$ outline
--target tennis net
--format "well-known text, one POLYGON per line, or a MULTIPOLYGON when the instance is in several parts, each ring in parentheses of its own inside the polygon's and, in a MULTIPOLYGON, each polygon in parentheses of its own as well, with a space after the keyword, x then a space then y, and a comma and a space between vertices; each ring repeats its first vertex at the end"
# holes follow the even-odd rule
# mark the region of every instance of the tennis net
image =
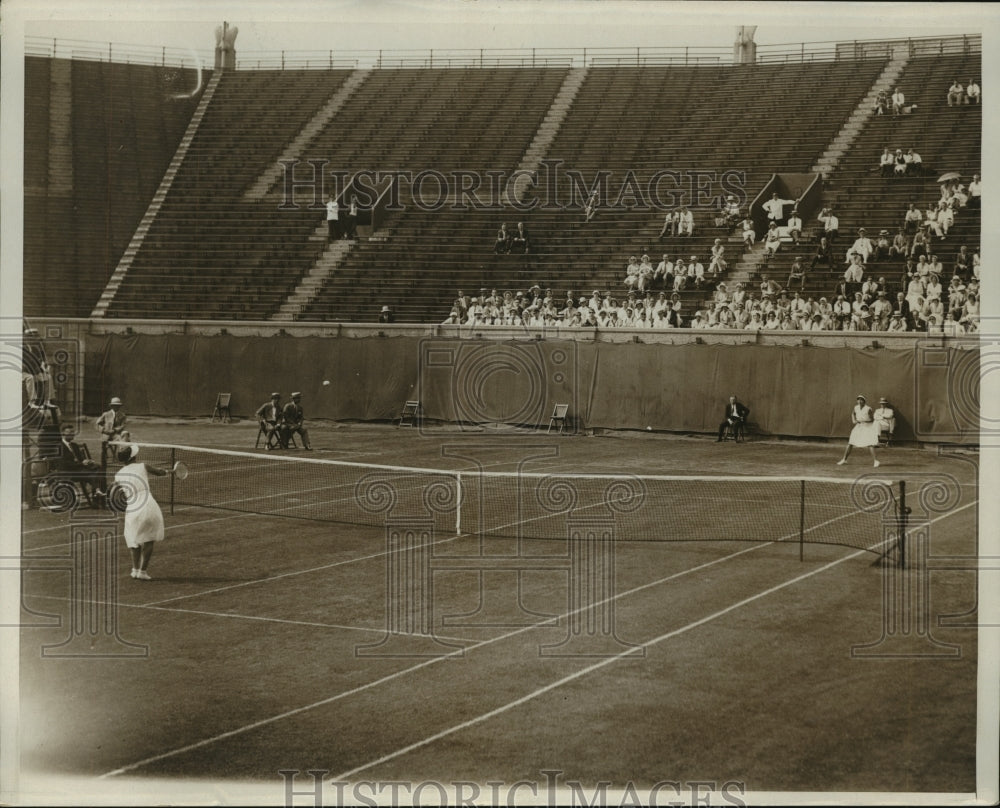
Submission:
POLYGON ((439 536, 460 534, 521 539, 566 539, 582 532, 605 534, 622 541, 779 541, 836 544, 882 553, 895 539, 899 525, 897 483, 871 474, 855 479, 805 477, 687 476, 473 471, 395 466, 159 444, 143 444, 139 460, 166 468, 179 460, 189 468, 187 480, 156 476, 150 481, 155 498, 169 508, 198 507, 274 516, 374 526, 409 522, 433 529, 439 536))

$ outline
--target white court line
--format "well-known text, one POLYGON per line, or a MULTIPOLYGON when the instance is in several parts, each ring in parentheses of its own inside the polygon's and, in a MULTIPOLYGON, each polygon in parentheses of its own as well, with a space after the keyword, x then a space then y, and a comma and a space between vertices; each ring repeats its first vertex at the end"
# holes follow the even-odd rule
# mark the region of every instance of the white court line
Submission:
MULTIPOLYGON (((386 634, 385 627, 374 628, 278 618, 232 613, 222 613, 203 610, 187 609, 180 607, 167 607, 145 604, 138 604, 89 599, 88 603, 99 605, 107 605, 138 609, 146 609, 174 613, 278 623, 284 624, 334 629, 379 634, 386 634)), ((29 598, 63 601, 73 601, 76 599, 66 596, 42 595, 24 595, 29 598)), ((471 638, 460 638, 435 634, 434 638, 447 641, 463 643, 472 643, 477 641, 471 638)), ((399 635, 426 638, 428 635, 412 632, 392 632, 399 635)))
MULTIPOLYGON (((389 761, 467 728, 491 719, 559 687, 603 668, 626 657, 692 630, 777 591, 819 574, 850 559, 855 558, 870 550, 858 550, 808 572, 801 574, 699 619, 640 644, 630 649, 592 664, 497 708, 446 729, 333 777, 331 782, 340 782, 360 772, 389 761)), ((973 502, 930 520, 929 524, 954 515, 978 502, 973 502)))
MULTIPOLYGON (((141 760, 100 775, 98 779, 113 777, 135 770, 147 765, 201 748, 305 712, 336 702, 423 669, 447 659, 505 640, 544 625, 552 625, 551 618, 495 637, 486 639, 465 648, 432 658, 384 677, 307 705, 292 709, 210 737, 141 760)), ((782 543, 786 537, 782 537, 774 541, 756 544, 727 555, 631 589, 580 608, 569 611, 559 616, 560 621, 585 610, 617 600, 763 548, 775 543, 782 543)), ((854 558, 870 550, 858 550, 817 570, 822 571, 850 558, 854 558)), ((687 627, 656 639, 653 644, 711 619, 712 615, 687 627)), ((934 522, 979 503, 972 502, 956 510, 929 521, 934 522)), ((386 757, 351 771, 356 772, 390 758, 386 757)), ((399 750, 395 756, 418 747, 411 745, 404 750, 399 750)), ((429 743, 445 734, 440 733, 422 743, 429 743)), ((787 582, 767 591, 775 591, 791 582, 787 582)), ((485 720, 484 716, 471 721, 485 720)), ((809 576, 804 574, 794 581, 809 576)), ((729 608, 737 608, 742 602, 729 608)), ((454 728, 446 733, 458 731, 454 728)), ((497 713, 493 711, 487 717, 497 713)), ((635 653, 635 648, 628 653, 635 653)))
MULTIPOLYGON (((552 625, 552 618, 516 629, 510 632, 480 641, 470 646, 422 662, 376 680, 329 697, 252 723, 127 765, 101 775, 99 779, 115 776, 137 769, 149 764, 197 749, 310 710, 327 705, 373 688, 440 662, 518 635, 542 626, 552 625)), ((752 546, 639 586, 589 605, 566 612, 558 617, 560 621, 580 612, 639 592, 765 547, 774 542, 769 542, 752 546)))

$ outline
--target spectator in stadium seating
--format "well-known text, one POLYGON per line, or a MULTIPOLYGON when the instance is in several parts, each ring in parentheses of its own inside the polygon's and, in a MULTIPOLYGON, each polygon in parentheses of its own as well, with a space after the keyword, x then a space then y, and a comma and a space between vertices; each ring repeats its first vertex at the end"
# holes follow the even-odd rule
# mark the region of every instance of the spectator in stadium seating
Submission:
POLYGON ((839 220, 830 208, 823 208, 817 218, 824 226, 824 233, 830 245, 833 245, 839 235, 839 220))
POLYGON ((949 107, 962 105, 965 101, 965 95, 964 88, 960 82, 956 79, 954 79, 952 84, 949 88, 947 95, 947 104, 949 107))
POLYGON ((791 288, 793 281, 798 281, 800 285, 800 291, 804 290, 805 280, 808 271, 803 264, 804 256, 798 256, 792 263, 786 284, 786 288, 791 288))
POLYGON ((725 252, 725 248, 721 240, 716 238, 711 249, 711 253, 712 257, 707 271, 713 281, 718 277, 718 275, 726 270, 727 266, 724 256, 725 252))
POLYGON ((864 267, 860 255, 854 254, 850 263, 845 271, 843 276, 844 282, 843 286, 845 296, 850 296, 859 291, 864 279, 864 267))
POLYGON ((956 337, 965 333, 965 329, 963 324, 957 320, 953 311, 950 310, 946 312, 942 326, 942 333, 946 336, 956 337))
POLYGON ((780 285, 773 280, 769 279, 767 274, 762 274, 761 277, 760 291, 762 300, 775 300, 778 295, 781 291, 780 285))
POLYGON ((944 296, 943 289, 939 279, 939 275, 931 273, 925 283, 925 297, 942 299, 944 296))
POLYGON ((736 196, 731 194, 727 197, 723 208, 724 226, 731 228, 736 226, 740 221, 740 210, 738 201, 736 196))
POLYGON ((945 240, 951 227, 954 225, 954 214, 953 209, 949 205, 939 202, 937 213, 937 228, 940 232, 940 240, 945 240))
POLYGON ((281 448, 288 448, 280 442, 282 437, 279 429, 282 412, 279 392, 273 392, 269 401, 264 403, 256 410, 255 415, 258 420, 260 429, 266 436, 265 446, 267 450, 273 449, 272 436, 281 448))
POLYGON ((742 237, 745 248, 750 248, 755 244, 756 236, 753 222, 748 213, 748 215, 742 220, 742 237))
POLYGON ((767 232, 765 236, 764 248, 765 252, 764 255, 767 260, 772 257, 780 250, 781 238, 779 230, 775 222, 771 221, 767 232))
POLYGON ((301 403, 301 392, 292 392, 291 400, 283 407, 281 430, 283 446, 287 447, 293 434, 299 434, 302 440, 303 448, 308 451, 312 451, 309 441, 308 433, 304 424, 304 413, 301 403))
POLYGON ((907 322, 902 311, 896 309, 891 316, 889 324, 886 330, 891 333, 899 333, 906 332, 908 328, 907 322))
POLYGON ((968 251, 967 246, 961 245, 954 259, 953 266, 953 274, 962 276, 963 278, 968 276, 971 266, 972 258, 968 251))
POLYGON ((868 448, 872 458, 874 467, 878 467, 879 463, 875 455, 875 447, 878 443, 878 426, 874 420, 874 414, 872 410, 867 404, 864 396, 858 394, 851 416, 853 427, 842 459, 838 461, 837 465, 844 465, 852 450, 856 446, 860 448, 868 448))
POLYGON ((909 242, 902 227, 900 227, 893 239, 888 251, 888 259, 905 259, 909 249, 909 242))
POLYGON ((904 114, 905 102, 905 95, 897 86, 891 97, 892 109, 894 115, 900 115, 904 114))
POLYGON ((95 423, 96 429, 102 436, 100 468, 106 472, 108 455, 115 456, 117 449, 109 444, 113 442, 122 440, 126 429, 126 417, 121 399, 116 396, 110 400, 109 409, 100 415, 95 423))
POLYGON ((655 269, 653 278, 654 282, 659 281, 663 289, 672 289, 674 266, 667 254, 663 254, 662 259, 655 269))
POLYGON ((688 285, 693 284, 695 288, 700 289, 705 285, 705 269, 703 264, 698 260, 696 255, 692 255, 687 266, 688 285))
POLYGON ((909 327, 912 323, 911 318, 911 312, 909 302, 906 298, 903 292, 897 292, 893 313, 899 312, 904 319, 905 324, 909 327))
POLYGON ((896 149, 894 157, 894 172, 895 176, 900 177, 905 175, 907 170, 907 165, 905 157, 901 149, 896 149))
POLYGON ((890 150, 888 146, 885 146, 879 160, 879 170, 880 176, 886 177, 891 175, 893 171, 895 163, 895 159, 893 154, 890 150))
POLYGON ((874 420, 878 427, 879 438, 884 437, 887 445, 894 435, 896 424, 896 419, 894 410, 885 397, 880 397, 879 403, 879 407, 875 409, 873 416, 874 420))
POLYGON ((923 220, 923 216, 921 212, 914 203, 910 203, 907 211, 904 216, 903 228, 905 233, 913 234, 917 232, 923 220))
POLYGON ((530 242, 528 234, 523 222, 518 222, 516 231, 514 232, 511 243, 511 252, 517 254, 522 254, 527 255, 530 251, 530 242))
POLYGON ((875 100, 873 107, 874 114, 879 115, 886 115, 889 109, 889 99, 887 91, 884 89, 880 89, 875 100))
POLYGON ((640 268, 639 259, 635 256, 631 256, 628 261, 625 272, 624 285, 631 290, 636 288, 639 282, 640 268))
POLYGON ((679 220, 679 212, 673 211, 668 211, 665 215, 664 223, 659 235, 658 238, 662 240, 666 235, 673 236, 677 234, 677 228, 679 220))
POLYGON ((927 233, 928 225, 925 224, 920 227, 914 235, 910 248, 910 259, 917 259, 927 253, 928 237, 927 233))
POLYGON ((731 395, 724 409, 724 415, 723 420, 719 425, 717 442, 721 442, 724 434, 727 429, 732 429, 734 436, 738 435, 744 427, 750 412, 749 408, 737 399, 736 395, 731 395))
POLYGON ((22 379, 29 404, 40 407, 50 398, 52 390, 50 369, 42 340, 37 329, 31 327, 24 329, 22 341, 22 379))
POLYGON ((494 250, 497 255, 509 253, 511 240, 510 234, 508 233, 506 223, 502 223, 496 237, 495 246, 494 250))
POLYGON ((852 310, 851 302, 847 301, 844 294, 839 294, 833 304, 833 318, 836 325, 836 330, 847 330, 849 324, 851 320, 852 310))
POLYGON ((640 261, 639 268, 639 275, 637 285, 638 292, 645 292, 649 287, 652 281, 655 270, 652 265, 648 254, 643 254, 640 261))
POLYGON ((918 176, 923 174, 922 156, 911 147, 904 156, 904 160, 906 165, 906 174, 911 175, 918 176))
POLYGON ((965 89, 967 103, 977 105, 981 103, 981 88, 977 81, 970 79, 965 89))
POLYGON ((683 258, 679 256, 674 265, 673 286, 673 291, 676 293, 684 290, 688 281, 688 270, 683 258))
POLYGON ((937 237, 943 240, 944 236, 938 219, 940 210, 935 204, 929 204, 925 212, 924 226, 928 237, 937 237))
POLYGON ((968 187, 969 200, 967 205, 971 208, 979 208, 981 205, 981 195, 982 191, 980 178, 980 174, 974 174, 973 178, 968 187))
POLYGON ((858 227, 858 236, 847 252, 847 260, 850 261, 852 253, 861 256, 861 262, 867 264, 873 253, 875 248, 863 227, 858 227))
POLYGON ((871 311, 873 320, 873 329, 883 331, 887 330, 893 309, 892 304, 888 299, 887 292, 883 289, 877 292, 877 295, 871 307, 871 311))
POLYGON ((328 231, 328 240, 332 241, 340 238, 339 219, 339 203, 331 194, 326 205, 326 216, 328 231))
POLYGON ((457 308, 452 308, 448 316, 442 323, 442 325, 461 325, 463 321, 462 316, 457 308))
POLYGON ((968 333, 977 333, 979 329, 980 315, 980 308, 978 295, 970 292, 963 307, 963 311, 960 322, 968 333))
POLYGON ((679 213, 679 217, 677 225, 677 235, 689 237, 693 235, 694 223, 693 213, 689 210, 687 206, 682 206, 679 213))
POLYGON ((796 200, 788 200, 779 198, 777 193, 772 193, 771 199, 766 202, 762 206, 766 212, 769 221, 778 224, 785 222, 784 207, 787 205, 794 205, 796 200))
POLYGON ((345 220, 344 237, 349 240, 357 240, 357 235, 358 206, 356 197, 352 195, 345 220))
POLYGON ((802 228, 802 220, 796 207, 792 212, 787 223, 787 232, 793 243, 793 246, 798 247, 801 236, 802 228))
POLYGON ((754 309, 756 310, 752 310, 750 319, 744 328, 747 330, 761 331, 764 327, 764 322, 760 310, 754 309))
POLYGON ((388 305, 383 305, 377 321, 381 324, 395 323, 395 314, 388 305))
POLYGON ((823 235, 820 239, 810 265, 810 270, 814 270, 818 263, 826 263, 828 269, 833 270, 833 265, 832 248, 827 237, 823 235))
POLYGON ((97 506, 97 499, 104 494, 104 474, 96 462, 88 457, 85 447, 74 440, 76 433, 75 426, 69 422, 63 422, 60 427, 61 441, 55 463, 58 470, 70 476, 74 481, 79 483, 89 504, 93 507, 97 506))
POLYGON ((919 276, 915 276, 908 281, 905 298, 911 312, 918 308, 922 303, 924 292, 924 284, 919 276))

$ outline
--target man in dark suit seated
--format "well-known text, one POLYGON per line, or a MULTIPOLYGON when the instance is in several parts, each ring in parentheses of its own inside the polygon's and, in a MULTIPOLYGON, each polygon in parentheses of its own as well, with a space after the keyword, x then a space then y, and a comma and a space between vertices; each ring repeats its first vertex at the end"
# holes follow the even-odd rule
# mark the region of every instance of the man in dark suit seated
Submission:
POLYGON ((312 448, 309 444, 308 433, 304 425, 304 413, 301 404, 301 392, 293 392, 291 401, 285 405, 282 415, 283 423, 281 429, 283 437, 283 444, 286 449, 293 433, 299 433, 304 449, 311 452, 312 448))
POLYGON ((280 405, 280 393, 272 392, 270 400, 259 407, 255 414, 258 419, 261 431, 266 435, 266 449, 271 450, 275 444, 279 445, 283 448, 287 448, 282 438, 282 434, 279 427, 282 415, 282 409, 280 405))
POLYGON ((55 460, 56 471, 79 483, 89 504, 94 505, 95 496, 103 497, 104 477, 98 464, 89 457, 89 453, 84 445, 75 442, 76 429, 72 423, 63 423, 60 429, 62 438, 59 447, 59 452, 55 460))
POLYGON ((734 396, 730 396, 724 412, 724 419, 719 426, 717 442, 721 442, 726 429, 729 428, 733 431, 734 438, 738 436, 742 433, 746 420, 749 415, 750 410, 734 396))

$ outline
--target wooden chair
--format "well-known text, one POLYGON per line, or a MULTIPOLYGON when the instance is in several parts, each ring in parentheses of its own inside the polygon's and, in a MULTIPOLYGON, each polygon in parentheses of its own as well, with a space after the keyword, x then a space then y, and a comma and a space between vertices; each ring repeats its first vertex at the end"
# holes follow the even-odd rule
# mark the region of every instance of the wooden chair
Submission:
POLYGON ((403 426, 419 427, 422 414, 422 410, 420 402, 416 400, 405 401, 403 409, 400 416, 397 428, 403 426))
POLYGON ((547 435, 550 433, 554 425, 558 424, 558 433, 562 435, 566 423, 568 411, 568 404, 556 404, 550 419, 547 431, 547 435))
POLYGON ((226 424, 232 422, 232 416, 230 408, 231 397, 231 393, 218 393, 212 416, 211 422, 215 422, 216 418, 221 422, 225 419, 226 424))

